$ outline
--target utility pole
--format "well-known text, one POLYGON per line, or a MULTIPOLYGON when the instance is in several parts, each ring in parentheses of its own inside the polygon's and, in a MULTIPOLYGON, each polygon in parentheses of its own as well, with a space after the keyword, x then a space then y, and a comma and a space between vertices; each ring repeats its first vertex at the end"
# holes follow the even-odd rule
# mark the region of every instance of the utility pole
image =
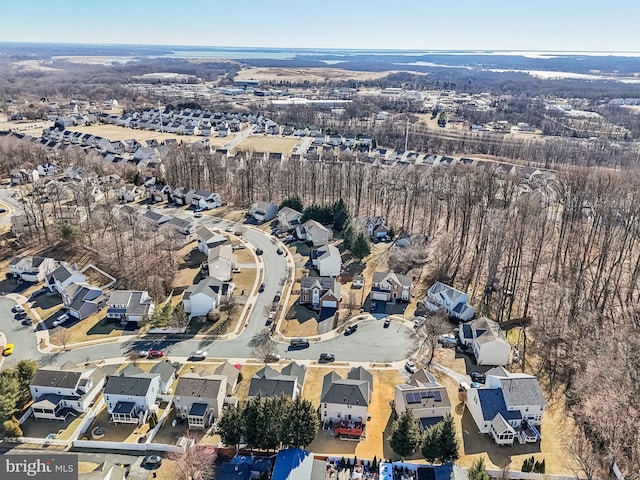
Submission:
POLYGON ((405 152, 407 151, 408 147, 408 142, 409 124, 409 120, 407 117, 406 122, 406 126, 405 139, 405 143, 404 148, 405 152))

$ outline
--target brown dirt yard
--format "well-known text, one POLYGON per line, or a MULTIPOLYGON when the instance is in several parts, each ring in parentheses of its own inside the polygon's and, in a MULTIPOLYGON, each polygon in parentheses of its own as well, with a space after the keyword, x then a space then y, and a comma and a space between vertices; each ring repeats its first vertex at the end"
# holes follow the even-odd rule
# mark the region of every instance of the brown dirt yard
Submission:
POLYGON ((313 83, 322 83, 328 80, 368 80, 381 78, 395 72, 388 71, 384 72, 352 71, 335 68, 288 68, 261 67, 257 68, 250 68, 242 70, 237 74, 235 80, 261 80, 267 82, 296 82, 307 81, 313 83))
POLYGON ((293 149, 293 147, 300 143, 300 139, 289 137, 279 137, 257 136, 253 135, 248 137, 242 141, 235 147, 234 151, 276 152, 279 152, 287 154, 293 149))
POLYGON ((134 129, 115 125, 105 124, 103 125, 79 126, 69 127, 69 130, 82 132, 103 137, 113 141, 124 140, 133 138, 139 141, 154 139, 160 140, 175 139, 182 142, 186 142, 190 143, 207 138, 212 146, 222 146, 231 140, 233 136, 222 138, 212 136, 208 137, 183 135, 179 135, 148 130, 134 129))

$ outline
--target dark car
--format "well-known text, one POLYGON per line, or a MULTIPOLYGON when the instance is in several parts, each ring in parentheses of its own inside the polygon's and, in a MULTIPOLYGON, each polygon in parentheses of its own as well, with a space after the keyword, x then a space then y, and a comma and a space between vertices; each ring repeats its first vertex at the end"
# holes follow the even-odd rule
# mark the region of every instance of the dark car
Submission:
POLYGON ((7 211, 6 209, 2 208, 0 208, 0 213, 6 213, 7 211))
POLYGON ((20 323, 24 326, 29 326, 33 324, 33 322, 31 318, 26 318, 20 323))
POLYGON ((302 338, 295 338, 290 341, 290 349, 306 348, 309 347, 309 343, 308 339, 302 338))
POLYGON ((273 303, 277 303, 280 302, 281 298, 281 293, 279 292, 274 296, 273 303))
POLYGON ((261 255, 263 254, 263 250, 259 248, 257 248, 255 253, 257 254, 255 255, 261 255))
POLYGON ((279 248, 276 251, 276 252, 278 255, 282 255, 283 254, 283 250, 279 248))
POLYGON ((142 465, 144 466, 148 466, 152 468, 157 468, 161 465, 162 461, 162 457, 158 455, 149 455, 143 458, 142 465))
POLYGON ((164 356, 164 352, 161 350, 150 350, 148 354, 148 358, 160 358, 164 356))
POLYGON ((26 317, 27 316, 26 312, 22 311, 23 312, 17 312, 14 317, 16 320, 20 320, 26 317))
POLYGON ((355 324, 350 326, 344 331, 345 336, 348 336, 356 332, 357 328, 357 324, 355 324))
POLYGON ((486 380, 486 374, 482 372, 474 371, 476 372, 472 372, 470 376, 473 382, 484 384, 486 380))
POLYGON ((387 317, 384 322, 383 327, 384 328, 388 328, 390 325, 391 321, 390 317, 387 317))
POLYGON ((335 355, 330 353, 321 353, 319 359, 319 363, 330 363, 335 361, 335 355))
POLYGON ((261 283, 260 288, 259 286, 258 292, 260 293, 264 292, 266 286, 265 283, 261 283))
POLYGON ((13 307, 11 311, 14 313, 17 313, 24 312, 23 306, 17 305, 13 307))

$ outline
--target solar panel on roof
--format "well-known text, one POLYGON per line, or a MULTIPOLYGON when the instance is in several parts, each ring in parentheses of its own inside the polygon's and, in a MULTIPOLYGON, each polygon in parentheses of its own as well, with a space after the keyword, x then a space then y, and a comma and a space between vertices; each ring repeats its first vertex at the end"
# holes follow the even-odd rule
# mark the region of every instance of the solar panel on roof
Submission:
POLYGON ((410 393, 408 394, 407 395, 407 403, 410 404, 420 403, 421 401, 419 394, 410 393))
POLYGON ((440 402, 441 400, 441 395, 439 391, 434 391, 433 394, 434 394, 434 398, 436 402, 440 402))

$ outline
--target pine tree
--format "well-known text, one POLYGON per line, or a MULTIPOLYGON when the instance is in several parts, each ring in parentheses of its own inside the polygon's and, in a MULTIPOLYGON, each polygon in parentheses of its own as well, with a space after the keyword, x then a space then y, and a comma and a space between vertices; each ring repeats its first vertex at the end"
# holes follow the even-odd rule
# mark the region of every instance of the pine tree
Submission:
POLYGON ((414 453, 420 442, 420 432, 416 421, 410 409, 404 411, 398 419, 393 422, 391 435, 388 440, 393 451, 403 458, 410 456, 414 453))
POLYGON ((250 448, 259 448, 258 444, 260 437, 260 413, 261 397, 257 396, 249 399, 244 407, 243 412, 244 438, 250 448))
POLYGON ((288 207, 301 213, 303 210, 303 203, 299 196, 295 195, 290 197, 289 197, 284 200, 279 207, 279 209, 286 207, 288 207))
POLYGON ((348 250, 352 248, 355 237, 355 231, 354 226, 352 221, 347 221, 342 231, 342 236, 344 245, 348 250))
POLYGON ((423 456, 428 463, 434 463, 438 461, 441 456, 440 441, 440 437, 441 423, 429 428, 425 431, 422 439, 421 452, 423 456))
POLYGON ((476 460, 468 471, 469 480, 490 480, 489 474, 486 469, 484 458, 481 457, 476 460))
POLYGON ((312 403, 308 400, 297 397, 288 407, 284 422, 285 428, 283 443, 293 447, 305 447, 311 443, 314 439, 320 426, 316 411, 312 403))
POLYGON ((336 202, 335 202, 332 208, 333 218, 333 228, 337 231, 342 231, 347 223, 349 219, 349 213, 345 203, 341 198, 336 202))
POLYGON ((39 367, 37 361, 30 359, 22 360, 16 365, 15 369, 23 400, 27 400, 31 398, 29 386, 35 374, 39 367))
POLYGON ((441 454, 440 459, 442 463, 456 461, 459 457, 459 448, 454 421, 452 416, 449 413, 441 423, 441 427, 439 443, 440 443, 441 454))
POLYGON ((237 449, 241 441, 244 429, 243 414, 241 407, 237 407, 232 405, 224 409, 222 416, 218 422, 217 427, 217 432, 221 437, 223 443, 229 446, 233 445, 237 449))
POLYGON ((3 392, 0 396, 0 422, 9 419, 18 409, 18 403, 21 397, 20 385, 16 373, 11 371, 4 371, 0 377, 0 392, 3 392))
POLYGON ((360 260, 367 256, 371 253, 371 249, 369 241, 363 232, 359 232, 354 241, 351 249, 353 256, 360 260))

